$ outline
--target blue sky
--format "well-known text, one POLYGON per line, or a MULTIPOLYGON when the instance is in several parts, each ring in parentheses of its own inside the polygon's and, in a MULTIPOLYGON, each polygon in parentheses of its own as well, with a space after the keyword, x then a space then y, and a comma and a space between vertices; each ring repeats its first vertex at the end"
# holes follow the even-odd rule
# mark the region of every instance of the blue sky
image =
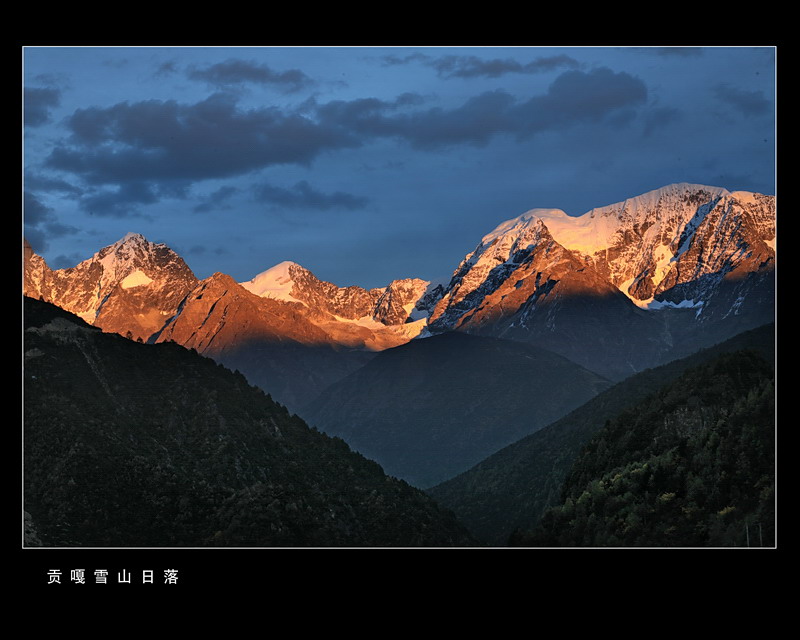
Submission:
POLYGON ((771 47, 577 47, 266 47, 244 48, 198 47, 26 47, 23 52, 24 112, 24 217, 26 237, 53 269, 73 266, 132 230, 178 251, 200 279, 220 270, 241 282, 284 260, 294 260, 336 285, 384 286, 395 278, 447 279, 462 258, 499 223, 537 207, 555 207, 575 215, 679 181, 775 194, 775 49, 771 47))

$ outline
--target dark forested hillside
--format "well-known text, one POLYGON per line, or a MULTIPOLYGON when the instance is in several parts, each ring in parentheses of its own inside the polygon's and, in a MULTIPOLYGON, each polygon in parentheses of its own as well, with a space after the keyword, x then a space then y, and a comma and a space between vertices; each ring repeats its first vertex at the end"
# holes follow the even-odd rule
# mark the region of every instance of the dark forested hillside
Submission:
POLYGON ((753 352, 744 351, 722 356, 698 368, 691 369, 667 387, 609 421, 582 450, 563 485, 561 506, 547 510, 535 532, 514 535, 512 544, 528 546, 770 546, 774 545, 774 383, 772 366, 753 352))
POLYGON ((529 530, 535 526, 546 509, 561 504, 562 485, 582 448, 608 421, 676 379, 688 368, 699 366, 721 354, 743 349, 754 349, 771 362, 774 352, 775 326, 771 324, 752 331, 745 332, 721 344, 688 357, 635 375, 603 392, 580 407, 552 424, 496 453, 466 472, 428 491, 441 503, 452 509, 473 534, 490 544, 505 545, 514 529, 529 530))
POLYGON ((344 442, 311 429, 259 389, 249 386, 244 377, 173 343, 142 345, 113 334, 105 334, 47 303, 26 299, 24 343, 24 503, 29 541, 47 546, 419 546, 467 545, 473 542, 451 513, 438 507, 428 496, 404 483, 385 475, 379 465, 350 450, 344 442))

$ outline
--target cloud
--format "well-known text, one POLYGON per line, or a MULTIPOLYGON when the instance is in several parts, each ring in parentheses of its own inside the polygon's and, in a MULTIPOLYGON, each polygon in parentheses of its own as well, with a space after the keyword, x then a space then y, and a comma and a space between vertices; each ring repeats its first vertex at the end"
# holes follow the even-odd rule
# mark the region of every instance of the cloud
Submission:
MULTIPOLYGON (((452 108, 423 107, 425 99, 417 93, 405 93, 392 100, 367 98, 318 104, 313 100, 306 101, 297 112, 271 107, 241 109, 233 95, 217 93, 195 104, 156 100, 120 103, 106 108, 94 107, 76 110, 65 122, 71 136, 57 143, 44 163, 47 168, 70 172, 94 187, 117 187, 84 197, 83 207, 99 215, 121 216, 134 214, 139 206, 153 203, 160 197, 186 197, 188 187, 195 182, 239 176, 273 166, 291 164, 309 166, 320 154, 359 147, 374 138, 397 138, 420 150, 436 150, 457 145, 483 146, 499 135, 514 135, 522 139, 541 132, 596 121, 623 127, 637 115, 635 108, 646 101, 648 91, 642 81, 626 73, 603 68, 588 72, 573 70, 564 72, 553 81, 546 92, 523 101, 502 90, 481 93, 452 108)), ((363 201, 353 196, 329 199, 306 188, 266 191, 287 207, 304 201, 303 207, 363 206, 363 201)), ((200 211, 221 203, 224 192, 198 206, 200 211)))
POLYGON ((32 192, 26 191, 23 197, 24 232, 26 238, 37 253, 45 252, 49 246, 49 238, 61 237, 77 233, 78 229, 71 226, 62 224, 58 221, 53 208, 46 205, 32 192))
POLYGON ((621 126, 629 122, 636 113, 630 109, 646 102, 647 89, 642 81, 624 72, 616 73, 605 67, 590 72, 568 71, 556 78, 545 93, 523 102, 502 90, 484 93, 469 99, 460 106, 449 110, 438 108, 416 111, 398 110, 398 104, 372 99, 328 103, 317 110, 320 121, 330 127, 339 126, 363 136, 392 136, 407 140, 414 148, 430 150, 461 144, 483 146, 497 135, 510 134, 524 138, 547 130, 560 129, 586 122, 599 122, 616 115, 615 124, 621 126))
POLYGON ((306 117, 271 107, 247 110, 239 109, 233 96, 218 93, 196 104, 181 104, 174 101, 151 100, 134 103, 123 102, 108 108, 95 107, 77 110, 66 122, 72 133, 71 138, 56 147, 47 158, 46 166, 72 172, 97 185, 151 181, 155 182, 180 181, 188 182, 239 175, 272 165, 289 164, 308 165, 316 156, 326 151, 359 146, 361 142, 345 130, 323 126, 306 117))
POLYGON ((53 209, 43 204, 40 199, 30 192, 24 192, 24 211, 25 223, 33 226, 37 226, 53 218, 53 209))
POLYGON ((482 147, 495 135, 516 129, 516 125, 509 116, 514 98, 505 92, 497 91, 484 93, 468 100, 460 107, 447 111, 439 109, 431 109, 426 112, 418 113, 403 121, 402 135, 416 148, 430 149, 459 144, 469 144, 482 147))
POLYGON ((642 81, 624 72, 616 73, 607 68, 599 68, 590 72, 568 71, 556 78, 545 95, 533 98, 520 108, 520 119, 524 121, 529 132, 568 126, 577 122, 598 121, 615 110, 645 103, 647 96, 647 89, 642 81))
POLYGON ((578 68, 581 63, 567 55, 557 55, 559 56, 541 57, 524 64, 512 59, 494 59, 486 60, 473 56, 447 56, 431 60, 425 63, 434 68, 440 77, 451 78, 457 77, 462 78, 487 77, 495 78, 509 73, 528 74, 543 73, 565 67, 570 68, 578 68))
POLYGON ((106 217, 125 217, 141 215, 138 209, 139 205, 156 203, 158 199, 151 186, 144 183, 130 183, 121 185, 116 191, 102 190, 90 196, 84 197, 80 203, 81 208, 91 215, 96 215, 106 217))
POLYGON ((659 47, 654 50, 654 53, 661 56, 686 57, 695 57, 703 55, 703 49, 699 47, 687 47, 675 46, 673 47, 659 47))
POLYGON ((244 60, 231 59, 201 69, 194 68, 186 74, 192 80, 204 81, 215 87, 224 88, 249 83, 264 85, 275 85, 288 92, 294 92, 313 84, 312 80, 301 71, 296 69, 280 72, 274 71, 266 65, 244 60))
POLYGON ((314 209, 318 210, 341 209, 352 210, 363 209, 368 203, 368 199, 343 192, 323 193, 313 188, 305 181, 301 181, 289 189, 263 184, 254 188, 256 198, 259 202, 267 203, 276 207, 292 209, 314 209))
POLYGON ((36 174, 26 173, 25 178, 25 186, 32 191, 56 192, 65 194, 69 196, 79 196, 83 194, 83 190, 76 186, 64 180, 52 178, 36 174))
POLYGON ((218 209, 230 209, 230 207, 226 202, 239 191, 234 187, 228 186, 223 186, 218 189, 207 196, 203 202, 192 209, 196 212, 206 212, 218 209))
POLYGON ((177 65, 175 61, 170 60, 164 62, 159 65, 153 75, 156 77, 162 77, 172 75, 178 72, 177 65))
POLYGON ((384 66, 400 66, 414 63, 418 61, 424 62, 431 60, 430 56, 420 53, 414 53, 402 57, 394 55, 387 55, 380 58, 381 61, 384 66))
POLYGON ((83 260, 83 256, 76 252, 67 255, 61 254, 55 257, 50 265, 54 269, 65 269, 74 267, 83 260))
POLYGON ((40 84, 55 87, 67 88, 70 84, 67 74, 61 73, 52 73, 49 72, 38 74, 32 79, 40 84))
POLYGON ((419 53, 415 53, 403 57, 392 55, 382 56, 381 61, 384 66, 398 66, 416 63, 421 63, 434 69, 439 77, 448 78, 465 78, 486 77, 495 78, 509 73, 526 74, 532 74, 548 72, 561 68, 578 68, 581 64, 576 60, 568 55, 541 56, 527 63, 522 63, 512 59, 483 59, 476 56, 459 56, 453 55, 434 57, 419 53))
POLYGON ((717 98, 723 102, 733 107, 747 117, 756 116, 767 113, 771 110, 772 105, 771 101, 767 99, 761 91, 747 91, 735 88, 727 84, 719 84, 714 87, 714 92, 717 98))
POLYGON ((35 127, 45 124, 50 121, 50 109, 58 106, 60 102, 60 90, 53 88, 25 88, 24 93, 24 123, 26 126, 35 127))

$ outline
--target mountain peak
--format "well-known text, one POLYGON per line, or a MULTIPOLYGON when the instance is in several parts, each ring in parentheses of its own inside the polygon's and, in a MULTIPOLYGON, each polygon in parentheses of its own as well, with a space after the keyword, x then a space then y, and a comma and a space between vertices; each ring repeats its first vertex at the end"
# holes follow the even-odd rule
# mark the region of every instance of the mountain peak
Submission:
POLYGON ((131 244, 150 244, 147 240, 142 234, 133 232, 127 232, 123 237, 114 244, 115 246, 119 246, 131 244))
POLYGON ((307 270, 297 263, 290 261, 283 261, 253 277, 250 281, 238 283, 243 287, 256 295, 284 301, 295 302, 300 302, 290 294, 294 285, 293 272, 299 271, 306 272, 307 270))
POLYGON ((528 211, 517 217, 507 220, 500 224, 491 232, 482 238, 481 244, 488 245, 498 238, 507 234, 512 231, 516 234, 521 234, 524 230, 539 231, 544 227, 552 220, 557 221, 571 218, 567 213, 559 209, 553 209, 537 208, 528 211))

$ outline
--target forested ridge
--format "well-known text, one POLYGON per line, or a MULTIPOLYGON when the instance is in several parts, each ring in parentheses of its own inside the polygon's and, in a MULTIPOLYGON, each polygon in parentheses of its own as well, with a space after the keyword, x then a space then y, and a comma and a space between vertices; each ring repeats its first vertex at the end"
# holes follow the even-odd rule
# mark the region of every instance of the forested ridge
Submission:
POLYGON ((379 465, 350 450, 345 442, 313 430, 259 389, 250 386, 244 377, 175 344, 144 345, 101 331, 46 303, 25 299, 24 428, 24 505, 28 515, 28 543, 49 546, 444 546, 474 543, 453 515, 416 488, 385 474, 379 465))
POLYGON ((515 530, 527 531, 535 527, 547 509, 562 504, 562 487, 582 449, 606 423, 676 380, 688 369, 700 366, 725 353, 751 349, 772 364, 774 360, 775 324, 769 324, 755 330, 744 332, 731 339, 682 359, 637 374, 611 387, 561 419, 499 451, 466 472, 429 490, 430 494, 443 505, 451 509, 477 538, 494 545, 505 545, 515 530))
POLYGON ((680 378, 608 422, 581 451, 562 488, 561 505, 547 510, 535 530, 511 535, 512 546, 680 546, 684 547, 773 546, 775 539, 775 395, 773 366, 754 352, 744 351, 721 356, 703 366, 687 370, 680 378))

